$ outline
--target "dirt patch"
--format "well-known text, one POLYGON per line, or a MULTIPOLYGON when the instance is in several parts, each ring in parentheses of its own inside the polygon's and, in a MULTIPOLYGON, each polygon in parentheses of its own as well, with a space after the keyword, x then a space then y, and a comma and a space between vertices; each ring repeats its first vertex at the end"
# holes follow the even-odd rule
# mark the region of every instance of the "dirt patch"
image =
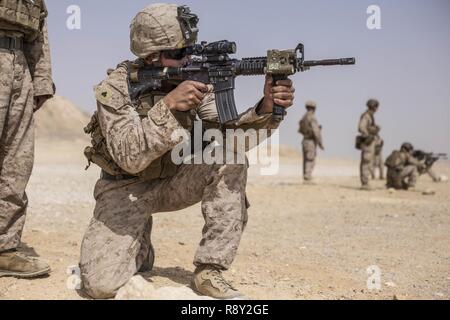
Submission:
MULTIPOLYGON (((306 186, 301 183, 299 158, 283 160, 279 176, 261 178, 256 167, 251 168, 248 189, 249 198, 252 205, 249 212, 250 220, 235 262, 226 275, 245 295, 253 299, 394 299, 450 299, 450 194, 448 184, 434 184, 427 176, 420 179, 417 192, 397 192, 393 194, 384 189, 382 181, 376 181, 373 193, 358 190, 357 163, 328 160, 319 161, 317 169, 317 185, 306 186), (371 291, 367 289, 368 267, 377 265, 381 271, 381 291, 371 291), (420 191, 432 188, 437 192, 435 196, 423 196, 420 191)), ((25 244, 50 263, 53 271, 50 277, 33 280, 0 279, 0 299, 82 299, 68 284, 67 268, 78 263, 81 239, 94 209, 93 187, 100 172, 96 167, 84 172, 86 162, 82 154, 85 142, 50 143, 39 140, 37 144, 37 159, 33 175, 28 188, 30 203, 29 214, 23 238, 25 244)), ((196 247, 200 239, 203 222, 199 205, 181 211, 155 215, 153 241, 156 252, 155 269, 145 276, 155 288, 184 286, 189 283, 194 269, 192 262, 196 247)), ((450 169, 446 164, 436 169, 449 176, 450 169)))

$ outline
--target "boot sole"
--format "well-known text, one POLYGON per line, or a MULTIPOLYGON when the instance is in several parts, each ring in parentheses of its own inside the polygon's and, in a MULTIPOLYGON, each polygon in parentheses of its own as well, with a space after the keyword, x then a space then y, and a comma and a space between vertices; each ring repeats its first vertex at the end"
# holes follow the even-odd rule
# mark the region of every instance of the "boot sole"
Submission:
POLYGON ((0 278, 5 277, 13 277, 21 279, 25 279, 34 278, 45 275, 49 274, 51 270, 50 268, 47 269, 35 272, 28 273, 22 272, 14 272, 2 270, 0 270, 0 278))

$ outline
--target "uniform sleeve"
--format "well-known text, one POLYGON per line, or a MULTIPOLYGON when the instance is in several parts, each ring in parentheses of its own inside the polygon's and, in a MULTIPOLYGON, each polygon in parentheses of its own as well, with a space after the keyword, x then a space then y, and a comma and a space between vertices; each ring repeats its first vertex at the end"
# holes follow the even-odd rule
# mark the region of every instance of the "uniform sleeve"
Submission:
POLYGON ((361 134, 362 136, 366 137, 370 135, 369 130, 371 124, 370 121, 370 117, 367 116, 367 114, 364 114, 361 118, 359 123, 358 130, 361 134))
POLYGON ((184 130, 162 100, 155 104, 146 117, 141 118, 132 106, 128 92, 126 70, 121 68, 111 74, 108 80, 96 87, 96 96, 98 103, 98 109, 99 121, 103 135, 106 139, 108 151, 114 160, 122 169, 131 174, 139 174, 155 160, 167 153, 182 141, 182 136, 173 134, 178 130, 184 130))
POLYGON ((32 76, 35 96, 52 95, 55 93, 52 75, 51 60, 47 26, 47 21, 45 21, 41 31, 37 36, 35 40, 31 41, 27 50, 27 58, 32 76))
POLYGON ((413 156, 408 154, 406 161, 407 165, 413 165, 419 167, 425 167, 425 164, 414 157, 413 156))

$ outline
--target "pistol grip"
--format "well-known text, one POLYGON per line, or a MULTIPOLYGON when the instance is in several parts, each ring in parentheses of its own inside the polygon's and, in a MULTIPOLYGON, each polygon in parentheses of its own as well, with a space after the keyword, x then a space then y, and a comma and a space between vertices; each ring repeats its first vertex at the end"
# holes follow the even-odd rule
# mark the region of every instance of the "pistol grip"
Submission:
MULTIPOLYGON (((283 121, 286 114, 285 108, 274 103, 273 110, 273 120, 274 120, 278 122, 283 121)), ((289 78, 285 75, 272 75, 273 79, 273 86, 276 86, 276 82, 282 80, 286 80, 289 78)))

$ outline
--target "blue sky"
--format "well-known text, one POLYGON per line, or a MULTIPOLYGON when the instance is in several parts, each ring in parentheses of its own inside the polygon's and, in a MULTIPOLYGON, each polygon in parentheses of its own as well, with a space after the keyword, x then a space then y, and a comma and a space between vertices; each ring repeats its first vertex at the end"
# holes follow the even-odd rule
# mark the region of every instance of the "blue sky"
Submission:
MULTIPOLYGON (((198 0, 174 3, 189 5, 200 18, 200 39, 210 41, 226 39, 238 42, 237 58, 264 55, 268 49, 293 49, 299 41, 305 44, 307 59, 318 59, 356 56, 357 66, 313 69, 293 77, 297 89, 296 106, 291 109, 281 129, 281 143, 299 147, 301 140, 297 133, 298 122, 304 111, 304 100, 313 99, 319 103, 318 118, 324 128, 325 156, 355 157, 359 154, 353 147, 358 119, 365 108, 367 98, 376 97, 382 102, 378 118, 386 144, 386 153, 407 140, 423 149, 450 153, 450 1, 444 0, 421 1, 417 0, 373 1, 360 0, 338 1, 325 0, 229 1, 198 0), (367 7, 372 4, 381 6, 382 30, 370 30, 366 27, 367 7)), ((94 111, 95 102, 92 87, 105 77, 106 70, 124 60, 135 59, 129 50, 129 23, 138 10, 153 2, 148 1, 94 0, 47 0, 50 38, 54 67, 54 76, 59 94, 69 99, 88 112, 94 111), (66 23, 68 16, 66 10, 69 5, 78 5, 81 9, 81 30, 67 30, 66 23)), ((239 110, 252 106, 262 95, 263 77, 255 77, 237 80, 236 98, 239 110)))

